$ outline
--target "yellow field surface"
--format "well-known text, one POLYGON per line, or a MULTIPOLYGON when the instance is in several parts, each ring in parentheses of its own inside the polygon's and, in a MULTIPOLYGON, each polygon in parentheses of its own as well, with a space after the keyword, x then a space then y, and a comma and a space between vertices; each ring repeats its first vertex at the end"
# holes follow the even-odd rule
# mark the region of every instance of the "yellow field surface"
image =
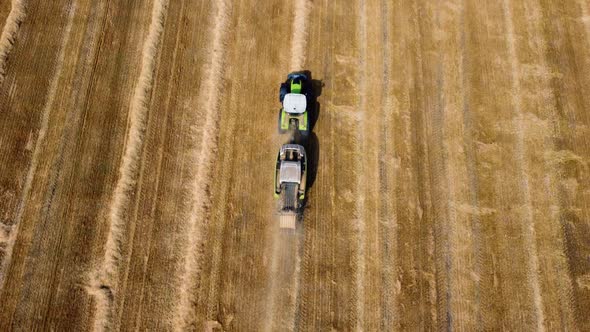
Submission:
POLYGON ((176 0, 118 1, 62 0, 4 0, 0 6, 0 330, 83 330, 370 331, 443 330, 590 331, 590 2, 586 0, 441 0, 285 0, 176 0), (295 231, 280 230, 272 185, 277 151, 289 139, 278 133, 279 85, 290 71, 310 70, 319 101, 311 114, 313 130, 305 144, 310 162, 305 208, 295 231))

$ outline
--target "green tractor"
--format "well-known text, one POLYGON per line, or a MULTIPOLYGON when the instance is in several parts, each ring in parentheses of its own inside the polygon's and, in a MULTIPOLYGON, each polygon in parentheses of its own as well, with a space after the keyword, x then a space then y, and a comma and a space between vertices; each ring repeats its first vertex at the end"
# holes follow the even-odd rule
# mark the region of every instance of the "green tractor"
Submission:
POLYGON ((309 134, 310 128, 309 113, 308 108, 313 105, 313 91, 311 81, 306 73, 302 72, 294 72, 289 74, 286 81, 280 85, 280 101, 283 107, 280 109, 278 123, 279 133, 284 134, 291 130, 298 130, 301 134, 305 135, 309 134))

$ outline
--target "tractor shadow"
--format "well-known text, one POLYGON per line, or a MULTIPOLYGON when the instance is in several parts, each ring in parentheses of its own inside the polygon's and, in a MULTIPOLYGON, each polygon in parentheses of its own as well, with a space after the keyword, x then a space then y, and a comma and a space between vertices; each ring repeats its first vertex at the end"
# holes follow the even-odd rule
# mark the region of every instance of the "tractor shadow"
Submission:
POLYGON ((319 119, 321 111, 321 105, 318 99, 321 95, 324 84, 322 80, 313 78, 311 71, 307 70, 304 73, 310 78, 313 97, 309 109, 309 119, 310 123, 309 134, 303 138, 301 143, 305 148, 308 160, 308 169, 306 191, 305 199, 302 205, 302 210, 307 206, 309 197, 308 193, 313 186, 317 177, 317 171, 318 171, 320 147, 318 138, 314 131, 316 124, 319 119))
POLYGON ((317 121, 319 118, 321 107, 320 103, 318 101, 318 97, 321 97, 322 91, 324 84, 322 80, 313 79, 310 71, 306 71, 310 78, 312 89, 313 97, 311 101, 309 117, 310 117, 310 132, 313 132, 317 121))
POLYGON ((303 143, 303 145, 306 151, 308 166, 307 174, 306 193, 305 198, 302 204, 302 210, 307 206, 307 202, 309 198, 309 191, 313 186, 316 180, 319 162, 319 154, 320 150, 319 143, 317 135, 313 132, 311 132, 303 143))

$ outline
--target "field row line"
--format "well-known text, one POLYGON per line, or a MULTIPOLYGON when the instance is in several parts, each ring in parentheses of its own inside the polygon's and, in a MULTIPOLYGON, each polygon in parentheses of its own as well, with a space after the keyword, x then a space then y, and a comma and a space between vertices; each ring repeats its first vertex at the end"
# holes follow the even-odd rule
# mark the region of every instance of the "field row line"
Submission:
POLYGON ((26 5, 25 0, 13 0, 11 10, 8 16, 0 37, 0 84, 3 82, 6 74, 8 58, 12 50, 22 23, 26 17, 26 5))
POLYGON ((524 241, 527 252, 528 259, 527 264, 528 283, 532 289, 535 313, 536 327, 538 331, 545 331, 544 320, 545 322, 539 279, 539 269, 538 252, 536 242, 536 236, 532 205, 528 163, 525 159, 526 152, 525 139, 525 134, 523 126, 523 116, 522 103, 519 96, 521 96, 520 75, 516 50, 516 36, 514 31, 512 10, 510 5, 507 0, 503 0, 502 5, 507 35, 509 58, 512 76, 512 102, 516 116, 514 124, 516 128, 516 155, 523 193, 525 208, 524 225, 523 229, 524 241))
MULTIPOLYGON (((203 231, 206 225, 211 202, 208 192, 211 175, 212 164, 214 163, 218 145, 220 93, 223 83, 228 30, 229 26, 229 14, 231 10, 231 3, 227 0, 216 0, 214 6, 212 37, 208 65, 204 83, 198 100, 203 101, 202 106, 205 110, 205 118, 202 135, 200 139, 195 136, 195 141, 189 154, 195 166, 194 171, 194 180, 190 185, 191 196, 189 197, 191 209, 187 219, 188 234, 184 255, 180 285, 178 292, 179 300, 174 312, 174 321, 175 327, 184 330, 191 327, 195 323, 196 303, 195 298, 197 294, 199 275, 203 258, 202 248, 198 247, 203 241, 203 231)), ((195 118, 192 126, 196 126, 202 119, 195 118)))
POLYGON ((121 245, 125 239, 125 218, 131 198, 136 187, 148 116, 156 64, 156 57, 161 42, 168 5, 168 0, 156 0, 153 5, 151 21, 146 39, 143 46, 140 74, 130 103, 129 126, 124 153, 119 171, 119 176, 109 208, 108 219, 110 224, 103 261, 100 268, 92 278, 90 293, 96 297, 96 314, 94 324, 94 330, 109 330, 113 325, 112 319, 114 314, 113 299, 116 293, 121 260, 121 245))

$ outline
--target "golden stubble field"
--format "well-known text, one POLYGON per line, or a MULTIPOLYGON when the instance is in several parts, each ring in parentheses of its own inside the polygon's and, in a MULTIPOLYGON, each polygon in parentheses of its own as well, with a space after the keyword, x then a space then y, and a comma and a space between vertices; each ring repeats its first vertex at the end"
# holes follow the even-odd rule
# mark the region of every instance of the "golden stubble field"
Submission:
POLYGON ((370 330, 590 330, 590 1, 504 0, 487 3, 474 0, 394 0, 314 1, 194 0, 102 1, 77 0, 5 0, 0 3, 0 293, 0 330, 370 330), (309 69, 322 90, 308 153, 314 165, 304 214, 296 232, 279 231, 272 194, 274 158, 285 138, 277 135, 278 85, 290 71, 309 69))

